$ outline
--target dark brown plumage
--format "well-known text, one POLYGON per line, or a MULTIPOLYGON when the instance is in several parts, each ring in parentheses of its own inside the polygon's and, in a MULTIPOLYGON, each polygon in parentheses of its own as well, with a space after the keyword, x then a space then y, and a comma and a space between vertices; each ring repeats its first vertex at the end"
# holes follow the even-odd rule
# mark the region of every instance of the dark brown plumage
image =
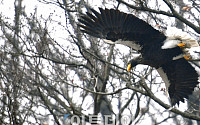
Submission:
POLYGON ((168 90, 172 105, 179 104, 180 101, 184 102, 184 98, 187 98, 191 94, 198 83, 198 75, 194 68, 186 59, 180 56, 184 53, 180 47, 176 45, 173 47, 163 49, 162 47, 167 40, 168 40, 166 36, 162 33, 155 29, 144 21, 131 14, 127 14, 118 10, 110 9, 105 9, 99 8, 100 13, 93 9, 90 9, 92 13, 86 12, 86 15, 82 15, 79 20, 79 24, 81 31, 95 37, 111 40, 113 44, 123 44, 137 50, 141 55, 139 58, 130 61, 131 67, 132 67, 138 64, 143 64, 151 66, 161 70, 165 74, 159 74, 162 76, 166 75, 166 81, 170 83, 168 90), (179 58, 174 58, 178 56, 179 58))
POLYGON ((146 44, 160 43, 164 41, 166 37, 164 34, 153 28, 147 23, 131 14, 127 14, 119 11, 119 10, 110 9, 105 9, 99 8, 99 9, 101 13, 99 13, 93 9, 91 9, 91 10, 93 14, 92 14, 88 12, 79 19, 80 24, 78 25, 83 28, 81 30, 86 33, 93 36, 110 40, 115 41, 119 39, 132 41, 139 42, 139 44, 145 43, 146 44))
POLYGON ((163 70, 166 74, 170 82, 170 86, 169 86, 168 90, 172 105, 174 105, 177 103, 179 106, 179 101, 180 101, 184 102, 184 98, 187 98, 188 100, 188 96, 191 95, 194 90, 194 89, 198 83, 198 77, 199 77, 197 73, 192 65, 188 63, 188 61, 183 58, 180 59, 176 60, 175 60, 161 66, 163 70))

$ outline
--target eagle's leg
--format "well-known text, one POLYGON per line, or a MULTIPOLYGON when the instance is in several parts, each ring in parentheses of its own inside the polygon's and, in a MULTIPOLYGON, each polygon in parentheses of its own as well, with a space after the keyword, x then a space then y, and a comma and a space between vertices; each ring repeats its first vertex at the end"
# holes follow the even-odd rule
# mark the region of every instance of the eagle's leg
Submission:
POLYGON ((184 55, 184 57, 186 60, 190 60, 191 58, 191 56, 189 55, 184 55))
MULTIPOLYGON (((176 45, 183 49, 185 48, 186 44, 187 43, 180 43, 176 45)), ((190 60, 191 58, 190 54, 186 53, 184 56, 184 57, 186 60, 190 60)))

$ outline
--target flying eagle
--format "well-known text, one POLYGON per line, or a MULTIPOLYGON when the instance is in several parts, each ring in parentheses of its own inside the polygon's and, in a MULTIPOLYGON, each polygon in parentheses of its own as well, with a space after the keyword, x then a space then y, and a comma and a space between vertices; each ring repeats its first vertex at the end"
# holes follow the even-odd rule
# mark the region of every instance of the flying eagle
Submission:
POLYGON ((156 69, 165 83, 169 94, 172 107, 180 102, 184 102, 184 98, 188 98, 188 97, 194 90, 198 83, 198 79, 199 75, 195 69, 188 61, 190 58, 187 48, 200 46, 195 40, 190 38, 186 35, 182 34, 168 36, 161 32, 155 29, 144 21, 131 14, 129 14, 113 9, 105 9, 99 8, 100 13, 93 9, 89 9, 92 11, 85 14, 80 17, 79 22, 81 23, 77 24, 81 27, 81 31, 95 37, 99 38, 106 39, 105 42, 112 44, 122 44, 132 48, 141 54, 137 58, 130 61, 127 70, 130 71, 130 69, 138 64, 144 64, 156 68, 156 69))

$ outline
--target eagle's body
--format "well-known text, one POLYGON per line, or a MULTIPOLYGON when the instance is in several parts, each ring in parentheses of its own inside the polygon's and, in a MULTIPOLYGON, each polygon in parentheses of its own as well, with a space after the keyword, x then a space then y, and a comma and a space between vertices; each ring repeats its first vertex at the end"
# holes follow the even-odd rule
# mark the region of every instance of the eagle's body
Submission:
POLYGON ((82 16, 79 20, 81 24, 79 24, 82 31, 88 34, 99 38, 106 39, 105 42, 112 44, 122 44, 130 47, 138 51, 141 55, 138 59, 132 60, 132 66, 139 64, 143 64, 151 66, 156 68, 166 84, 171 100, 172 105, 179 104, 179 101, 184 101, 184 98, 188 98, 188 95, 193 93, 194 88, 198 83, 198 75, 195 70, 188 62, 183 56, 188 53, 185 48, 194 46, 198 46, 198 43, 194 40, 189 39, 185 34, 182 38, 180 34, 176 35, 172 35, 168 36, 160 32, 152 27, 144 21, 138 18, 133 15, 124 13, 118 10, 110 9, 104 9, 106 10, 100 8, 100 13, 92 9, 91 8, 92 14, 87 11, 87 15, 82 16), (193 42, 188 42, 185 40, 193 40, 193 42), (177 46, 183 43, 184 41, 184 46, 177 46))

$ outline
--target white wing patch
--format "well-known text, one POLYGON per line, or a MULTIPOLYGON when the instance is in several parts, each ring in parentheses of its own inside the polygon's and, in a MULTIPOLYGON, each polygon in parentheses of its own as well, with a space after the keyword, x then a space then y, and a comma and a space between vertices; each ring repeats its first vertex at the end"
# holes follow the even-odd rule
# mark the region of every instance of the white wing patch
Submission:
POLYGON ((168 89, 170 85, 169 79, 168 78, 166 74, 161 67, 157 69, 156 69, 160 76, 164 82, 166 87, 167 92, 168 94, 168 89))
POLYGON ((141 46, 140 45, 135 43, 132 41, 125 41, 120 39, 114 42, 113 41, 104 39, 105 42, 111 44, 121 44, 129 47, 133 49, 139 51, 137 50, 141 50, 141 46))
POLYGON ((185 55, 181 54, 175 57, 174 56, 172 60, 176 60, 184 57, 184 56, 185 55))
POLYGON ((125 41, 120 39, 116 41, 116 44, 122 44, 129 47, 134 48, 132 49, 139 51, 137 50, 141 50, 141 46, 140 45, 135 43, 132 41, 125 41))

